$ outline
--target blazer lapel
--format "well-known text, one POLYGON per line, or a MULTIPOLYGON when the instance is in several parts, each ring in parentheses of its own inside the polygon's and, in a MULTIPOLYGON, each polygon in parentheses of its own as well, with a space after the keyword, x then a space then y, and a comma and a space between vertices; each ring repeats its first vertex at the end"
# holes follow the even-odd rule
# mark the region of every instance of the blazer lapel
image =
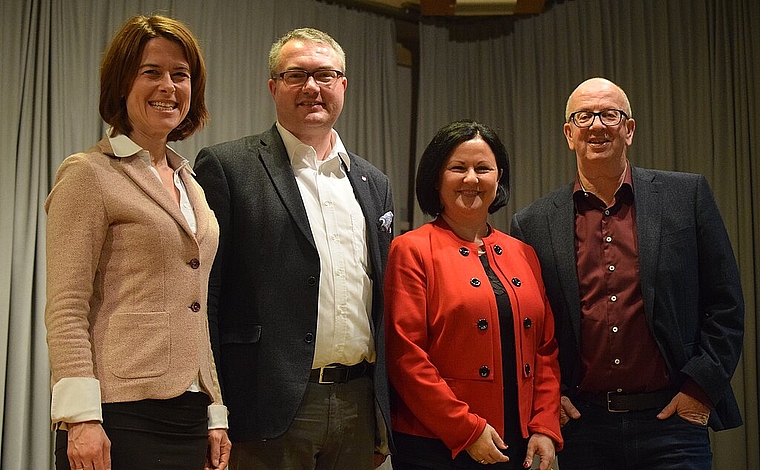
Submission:
POLYGON ((199 242, 204 238, 209 228, 210 218, 210 211, 205 209, 207 202, 201 192, 197 182, 193 178, 188 167, 179 172, 186 189, 188 197, 194 212, 196 220, 196 232, 194 235, 199 242))
POLYGON ((558 278, 567 303, 567 307, 577 343, 580 344, 580 324, 581 320, 580 303, 580 297, 578 289, 577 266, 575 254, 574 204, 572 194, 572 184, 554 198, 553 210, 546 214, 550 240, 558 273, 558 278))
POLYGON ((378 238, 379 210, 383 209, 382 201, 378 201, 371 191, 368 177, 355 158, 349 154, 348 158, 351 158, 351 171, 348 171, 346 166, 342 163, 342 167, 346 173, 353 190, 355 196, 360 206, 365 219, 368 248, 373 268, 373 271, 380 270, 381 265, 379 240, 378 238))
POLYGON ((636 214, 636 223, 638 242, 639 275, 646 316, 651 325, 655 293, 654 282, 656 277, 657 263, 659 256, 659 244, 661 228, 662 207, 659 202, 660 183, 654 180, 654 175, 644 170, 632 167, 633 188, 636 214))
POLYGON ((285 146, 274 125, 262 138, 257 148, 251 149, 260 159, 272 182, 278 195, 297 226, 316 250, 316 245, 311 230, 306 211, 285 146))
POLYGON ((366 226, 369 238, 373 245, 369 248, 376 252, 377 236, 377 226, 379 218, 377 211, 378 203, 372 195, 369 186, 368 177, 359 166, 356 160, 350 157, 351 161, 351 165, 352 171, 347 171, 347 167, 343 163, 342 166, 347 175, 366 220, 366 226))
MULTIPOLYGON (((380 244, 378 235, 379 211, 383 209, 382 201, 377 201, 377 197, 370 190, 369 178, 352 154, 347 155, 351 160, 351 170, 349 171, 343 162, 342 167, 346 173, 356 198, 360 206, 365 219, 367 243, 372 269, 371 276, 376 284, 377 280, 382 278, 382 264, 380 244)), ((382 308, 374 308, 379 305, 373 297, 372 320, 370 326, 373 337, 377 338, 376 331, 378 327, 376 323, 382 322, 382 308)))
POLYGON ((189 235, 195 237, 179 207, 144 160, 140 156, 120 157, 121 167, 126 175, 131 179, 150 197, 176 221, 189 235))

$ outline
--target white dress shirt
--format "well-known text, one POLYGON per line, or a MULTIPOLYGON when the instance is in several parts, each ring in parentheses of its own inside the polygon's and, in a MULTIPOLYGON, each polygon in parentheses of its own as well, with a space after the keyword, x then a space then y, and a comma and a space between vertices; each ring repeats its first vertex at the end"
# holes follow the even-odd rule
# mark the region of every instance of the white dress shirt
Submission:
POLYGON ((286 147, 307 214, 320 261, 318 317, 313 369, 336 363, 351 366, 363 360, 375 362, 375 351, 370 323, 372 299, 372 285, 367 243, 365 218, 347 176, 350 169, 350 160, 343 144, 336 131, 332 131, 332 149, 325 160, 318 160, 315 149, 303 143, 278 123, 277 127, 286 147))

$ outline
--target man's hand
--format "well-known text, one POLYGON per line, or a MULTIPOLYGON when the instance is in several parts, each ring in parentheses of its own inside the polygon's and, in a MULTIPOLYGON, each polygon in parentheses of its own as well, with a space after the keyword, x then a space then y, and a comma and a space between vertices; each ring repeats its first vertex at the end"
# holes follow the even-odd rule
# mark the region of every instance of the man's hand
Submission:
POLYGON ((206 462, 203 470, 222 470, 226 469, 229 461, 231 448, 232 444, 228 437, 226 429, 210 429, 208 432, 208 446, 206 462))
POLYGON ((85 469, 102 470, 111 470, 110 448, 111 444, 100 422, 96 421, 88 421, 79 423, 68 423, 68 441, 67 452, 70 468, 73 470, 85 469))
POLYGON ((710 412, 710 408, 702 403, 698 400, 680 391, 661 412, 657 416, 658 419, 664 420, 670 418, 674 413, 690 423, 699 426, 705 426, 707 425, 710 412))
POLYGON ((560 425, 564 426, 572 419, 577 419, 581 417, 580 413, 568 397, 563 395, 561 396, 560 417, 560 425))

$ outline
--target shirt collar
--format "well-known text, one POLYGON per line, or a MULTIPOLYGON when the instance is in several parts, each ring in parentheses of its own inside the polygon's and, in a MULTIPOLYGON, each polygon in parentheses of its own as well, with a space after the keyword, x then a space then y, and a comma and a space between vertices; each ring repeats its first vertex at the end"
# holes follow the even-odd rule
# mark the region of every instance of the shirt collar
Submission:
POLYGON ((281 136, 292 165, 295 167, 305 164, 313 168, 317 167, 336 158, 338 158, 344 167, 346 172, 350 172, 350 159, 340 137, 335 129, 331 129, 332 134, 334 141, 333 146, 327 158, 322 161, 318 161, 316 157, 316 152, 313 147, 303 143, 294 135, 278 122, 275 124, 281 136))
MULTIPOLYGON (((121 158, 130 157, 136 155, 149 165, 151 164, 149 152, 141 147, 127 136, 116 132, 113 128, 109 128, 107 134, 114 156, 121 158)), ((191 166, 189 165, 189 161, 184 158, 173 149, 167 145, 167 159, 169 164, 176 172, 185 166, 191 174, 195 176, 191 166)))
MULTIPOLYGON (((626 167, 624 171, 624 175, 620 185, 615 193, 615 202, 621 201, 625 202, 632 203, 633 199, 633 191, 632 172, 630 162, 626 159, 626 167)), ((573 192, 573 196, 577 203, 580 203, 585 200, 587 201, 591 198, 599 205, 604 206, 604 203, 597 197, 593 193, 586 191, 581 182, 577 172, 573 192)))

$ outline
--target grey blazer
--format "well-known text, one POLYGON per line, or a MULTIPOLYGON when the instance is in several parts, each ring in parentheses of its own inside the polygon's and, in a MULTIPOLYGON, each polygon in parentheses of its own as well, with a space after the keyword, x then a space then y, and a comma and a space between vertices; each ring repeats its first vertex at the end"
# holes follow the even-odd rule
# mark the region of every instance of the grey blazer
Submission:
MULTIPOLYGON (((230 438, 234 441, 274 438, 283 434, 294 418, 304 395, 313 359, 316 333, 320 263, 307 216, 282 138, 274 125, 266 132, 202 149, 196 158, 195 173, 220 224, 220 244, 209 284, 209 321, 212 343, 226 405, 229 410, 230 438)), ((384 273, 392 232, 380 225, 380 217, 393 209, 390 184, 387 177, 367 161, 350 153, 351 167, 348 177, 366 220, 373 286, 372 324, 377 355, 374 379, 376 401, 389 430, 389 396, 385 363, 382 289, 384 273)))
MULTIPOLYGON (((676 384, 682 384, 689 376, 699 385, 716 406, 708 424, 716 430, 738 427, 742 422, 730 381, 742 352, 744 304, 737 265, 727 233, 706 179, 701 175, 645 169, 632 167, 632 176, 636 215, 641 285, 647 322, 676 384)), ((511 235, 533 246, 539 256, 547 292, 556 320, 556 334, 559 345, 563 392, 572 398, 581 380, 580 335, 581 316, 574 242, 574 207, 571 184, 545 196, 519 212, 512 219, 511 235)))

